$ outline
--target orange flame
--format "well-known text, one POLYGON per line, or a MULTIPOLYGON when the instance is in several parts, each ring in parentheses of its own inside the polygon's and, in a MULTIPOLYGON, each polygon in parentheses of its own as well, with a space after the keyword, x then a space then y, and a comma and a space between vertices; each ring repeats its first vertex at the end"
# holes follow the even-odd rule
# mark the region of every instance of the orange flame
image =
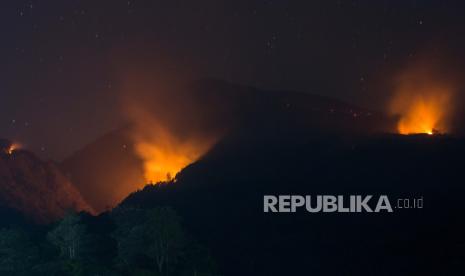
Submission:
POLYGON ((144 172, 144 176, 147 183, 157 183, 161 181, 172 180, 176 175, 180 171, 188 165, 194 162, 208 150, 212 143, 208 140, 188 139, 184 141, 176 137, 167 130, 160 127, 152 126, 156 128, 152 136, 139 137, 135 139, 135 150, 138 156, 143 160, 144 172))
POLYGON ((205 133, 196 131, 187 125, 183 126, 182 130, 189 130, 189 131, 181 133, 171 126, 169 120, 159 120, 160 116, 156 116, 153 112, 149 111, 142 106, 132 103, 128 103, 127 110, 134 124, 130 135, 133 142, 135 154, 142 160, 144 177, 146 182, 154 184, 164 181, 174 180, 177 173, 190 164, 196 161, 211 148, 216 141, 216 135, 209 135, 205 133))
POLYGON ((7 150, 7 154, 11 155, 11 153, 12 155, 14 151, 20 149, 21 147, 22 146, 18 143, 12 143, 7 150))
POLYGON ((405 108, 401 114, 401 118, 398 123, 398 131, 402 134, 425 133, 430 135, 437 131, 442 132, 446 132, 445 126, 443 123, 450 99, 450 95, 445 91, 430 91, 425 94, 415 95, 409 95, 399 96, 404 102, 405 108))
POLYGON ((390 112, 400 116, 397 127, 400 134, 418 134, 422 133, 431 135, 438 132, 443 133, 448 132, 448 127, 447 122, 452 111, 452 97, 454 93, 454 86, 439 79, 429 70, 421 67, 407 71, 400 75, 398 85, 393 98, 390 104, 390 112))

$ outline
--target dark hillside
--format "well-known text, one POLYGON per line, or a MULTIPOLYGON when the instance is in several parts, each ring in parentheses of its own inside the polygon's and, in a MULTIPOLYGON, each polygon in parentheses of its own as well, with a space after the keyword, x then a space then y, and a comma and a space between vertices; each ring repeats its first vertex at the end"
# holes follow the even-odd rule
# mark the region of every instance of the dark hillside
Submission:
POLYGON ((246 139, 233 138, 220 144, 201 160, 183 170, 178 176, 176 182, 158 186, 150 186, 128 197, 122 204, 144 207, 166 205, 174 206, 197 235, 211 248, 220 261, 226 275, 300 275, 304 274, 329 275, 416 275, 462 271, 465 224, 463 220, 464 207, 460 204, 463 191, 463 165, 465 161, 465 140, 443 136, 414 136, 382 135, 367 137, 334 136, 312 133, 307 136, 246 139), (263 195, 278 195, 294 194, 307 195, 388 195, 392 204, 396 204, 398 198, 424 198, 424 209, 394 209, 394 213, 323 213, 311 214, 302 210, 294 214, 263 214, 263 195))

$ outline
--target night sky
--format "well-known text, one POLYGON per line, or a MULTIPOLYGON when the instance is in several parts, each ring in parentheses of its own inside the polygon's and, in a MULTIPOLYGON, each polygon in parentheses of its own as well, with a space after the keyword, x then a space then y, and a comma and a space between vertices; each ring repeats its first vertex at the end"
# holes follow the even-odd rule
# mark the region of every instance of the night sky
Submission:
POLYGON ((412 59, 424 52, 453 54, 463 50, 465 35, 465 5, 461 0, 455 4, 450 1, 219 1, 92 0, 50 1, 2 1, 0 12, 1 27, 0 137, 18 140, 27 147, 43 156, 59 160, 108 131, 119 126, 124 120, 119 114, 120 73, 128 59, 140 59, 148 71, 155 69, 181 75, 188 71, 191 78, 216 78, 264 88, 296 90, 330 96, 372 108, 382 109, 389 92, 386 82, 412 59))

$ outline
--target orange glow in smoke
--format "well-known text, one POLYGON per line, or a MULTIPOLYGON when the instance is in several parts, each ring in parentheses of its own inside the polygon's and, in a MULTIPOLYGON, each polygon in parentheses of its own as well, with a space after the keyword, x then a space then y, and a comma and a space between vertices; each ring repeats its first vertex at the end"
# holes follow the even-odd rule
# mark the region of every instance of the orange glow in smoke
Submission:
MULTIPOLYGON (((190 102, 190 98, 168 89, 157 89, 153 93, 151 89, 149 94, 138 97, 133 96, 125 98, 123 107, 126 115, 132 126, 129 132, 129 137, 133 144, 132 148, 137 157, 142 161, 142 167, 145 183, 140 183, 137 188, 141 188, 147 184, 154 184, 175 179, 176 175, 187 166, 200 158, 218 141, 219 135, 214 131, 209 131, 199 123, 202 114, 197 107, 190 102)), ((145 91, 141 88, 135 91, 145 91)))
POLYGON ((417 66, 419 68, 411 68, 400 75, 395 92, 389 107, 392 114, 400 116, 397 127, 399 134, 425 134, 432 135, 436 133, 444 133, 448 131, 448 121, 452 112, 452 99, 455 90, 453 85, 449 82, 441 80, 428 68, 417 66))
POLYGON ((447 106, 450 97, 447 91, 433 91, 426 91, 417 95, 412 95, 410 94, 398 96, 397 105, 400 105, 401 117, 398 123, 398 129, 399 133, 404 134, 424 133, 432 135, 435 131, 446 132, 445 125, 442 124, 444 118, 448 107, 447 106))
POLYGON ((169 132, 158 127, 158 131, 154 133, 155 135, 150 138, 147 137, 136 139, 135 148, 137 155, 142 159, 144 168, 144 176, 147 183, 156 183, 161 181, 172 180, 176 175, 180 171, 188 165, 194 162, 209 149, 211 144, 209 142, 196 140, 190 140, 183 141, 169 133, 169 132))

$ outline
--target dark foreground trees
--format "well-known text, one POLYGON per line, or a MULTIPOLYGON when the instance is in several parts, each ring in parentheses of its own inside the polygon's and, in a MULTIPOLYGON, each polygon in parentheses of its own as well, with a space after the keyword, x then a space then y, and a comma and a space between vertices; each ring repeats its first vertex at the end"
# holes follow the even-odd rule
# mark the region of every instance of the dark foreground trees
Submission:
POLYGON ((132 208, 119 208, 113 211, 112 215, 117 225, 114 235, 118 248, 118 255, 117 262, 120 268, 126 272, 133 270, 143 273, 154 270, 155 274, 150 275, 213 275, 215 266, 206 250, 201 250, 201 246, 188 236, 182 227, 181 223, 181 219, 174 210, 168 207, 162 207, 144 211, 140 209, 132 208))
POLYGON ((26 275, 39 260, 39 251, 37 246, 32 241, 30 236, 24 230, 11 228, 9 229, 0 229, 0 275, 26 275))
POLYGON ((79 259, 82 255, 82 251, 84 240, 86 234, 86 230, 78 214, 70 213, 62 219, 60 223, 51 231, 48 234, 48 239, 59 251, 61 257, 67 260, 72 260, 79 259))
POLYGON ((94 218, 88 215, 69 213, 60 221, 39 233, 35 230, 31 233, 16 228, 0 229, 0 275, 84 275, 88 276, 119 275, 157 275, 161 276, 174 275, 215 275, 215 265, 207 250, 195 241, 183 228, 181 219, 175 211, 168 207, 162 207, 146 210, 129 207, 119 207, 103 217, 94 218))

